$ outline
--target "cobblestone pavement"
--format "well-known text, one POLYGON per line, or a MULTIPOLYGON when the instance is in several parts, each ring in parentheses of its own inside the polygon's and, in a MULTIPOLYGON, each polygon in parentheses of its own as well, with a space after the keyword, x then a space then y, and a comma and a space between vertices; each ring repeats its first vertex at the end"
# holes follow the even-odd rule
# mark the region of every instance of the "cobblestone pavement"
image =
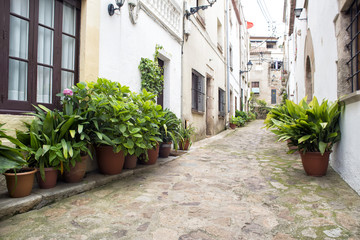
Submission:
POLYGON ((275 142, 275 136, 262 128, 262 121, 255 121, 243 128, 227 131, 219 135, 196 144, 191 152, 170 163, 136 176, 130 177, 91 191, 62 200, 44 208, 17 215, 0 223, 0 239, 162 239, 167 240, 178 239, 182 240, 247 239, 360 239, 360 197, 330 168, 326 177, 319 178, 309 177, 305 175, 298 155, 286 155, 286 144, 275 142))

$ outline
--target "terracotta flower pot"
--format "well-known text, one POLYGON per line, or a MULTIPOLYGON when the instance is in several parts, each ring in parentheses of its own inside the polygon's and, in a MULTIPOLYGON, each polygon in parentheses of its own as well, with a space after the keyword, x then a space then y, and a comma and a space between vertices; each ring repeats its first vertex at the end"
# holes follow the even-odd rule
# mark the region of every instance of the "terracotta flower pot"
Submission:
POLYGON ((182 150, 188 150, 190 144, 190 140, 188 139, 184 139, 184 141, 180 141, 179 145, 179 149, 182 150))
POLYGON ((132 169, 136 168, 137 162, 137 157, 134 153, 133 155, 127 155, 125 158, 124 168, 127 169, 132 169))
POLYGON ((172 142, 168 142, 166 143, 162 143, 160 146, 159 153, 159 157, 164 158, 168 158, 168 157, 170 154, 171 149, 172 145, 172 142))
POLYGON ((56 169, 52 168, 44 168, 45 175, 45 179, 44 181, 41 177, 40 170, 37 171, 36 175, 39 188, 43 189, 47 189, 55 187, 57 182, 58 172, 56 169))
POLYGON ((158 158, 159 152, 159 144, 157 144, 157 146, 152 149, 148 149, 147 151, 148 155, 148 159, 146 162, 146 158, 144 154, 142 155, 141 160, 140 159, 141 164, 150 165, 152 165, 156 163, 158 158))
POLYGON ((304 155, 301 151, 300 153, 304 169, 307 175, 311 176, 320 177, 326 175, 329 161, 329 156, 331 152, 325 152, 322 156, 320 152, 306 152, 304 155))
POLYGON ((97 147, 96 148, 96 153, 98 165, 100 172, 107 175, 113 175, 121 173, 121 172, 123 168, 125 158, 122 150, 121 152, 115 153, 114 154, 113 147, 109 146, 99 146, 97 147))
POLYGON ((81 161, 75 163, 75 166, 70 166, 70 170, 64 172, 64 180, 69 183, 73 183, 80 182, 83 178, 85 176, 87 165, 87 161, 88 155, 84 156, 81 156, 81 161))
POLYGON ((229 124, 231 129, 235 129, 237 127, 236 124, 232 123, 229 124))
POLYGON ((30 168, 26 168, 22 170, 24 171, 19 170, 16 174, 16 181, 15 178, 15 173, 7 172, 4 173, 6 180, 7 187, 10 197, 17 198, 24 197, 30 195, 33 187, 34 179, 37 169, 30 168))

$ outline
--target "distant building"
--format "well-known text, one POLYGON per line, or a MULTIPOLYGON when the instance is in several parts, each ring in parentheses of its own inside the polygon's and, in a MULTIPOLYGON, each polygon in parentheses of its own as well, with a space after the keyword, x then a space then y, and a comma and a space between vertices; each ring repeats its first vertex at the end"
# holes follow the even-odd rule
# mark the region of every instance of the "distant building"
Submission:
POLYGON ((268 105, 273 105, 281 103, 281 94, 284 87, 283 75, 283 59, 284 55, 283 48, 283 42, 279 42, 278 38, 272 37, 250 37, 250 58, 253 64, 253 68, 250 72, 250 91, 253 92, 254 96, 258 98, 266 101, 268 105))

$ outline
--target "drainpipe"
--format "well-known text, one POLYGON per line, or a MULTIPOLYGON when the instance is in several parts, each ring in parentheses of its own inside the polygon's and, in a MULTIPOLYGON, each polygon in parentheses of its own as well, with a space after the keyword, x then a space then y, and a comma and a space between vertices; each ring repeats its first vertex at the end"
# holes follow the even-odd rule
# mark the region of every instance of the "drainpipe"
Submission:
MULTIPOLYGON (((241 26, 239 22, 239 57, 240 63, 239 61, 240 65, 239 63, 240 68, 239 71, 241 70, 242 64, 241 66, 242 54, 242 37, 241 33, 242 35, 241 26)), ((241 104, 243 102, 242 97, 243 97, 242 94, 242 76, 239 72, 239 89, 240 87, 239 91, 240 95, 239 101, 240 99, 240 110, 242 110, 241 107, 242 107, 241 104)))
POLYGON ((229 41, 229 0, 226 0, 226 35, 227 53, 226 55, 227 59, 226 61, 227 69, 226 73, 227 77, 227 95, 228 109, 228 113, 230 113, 230 69, 229 58, 230 54, 229 41))

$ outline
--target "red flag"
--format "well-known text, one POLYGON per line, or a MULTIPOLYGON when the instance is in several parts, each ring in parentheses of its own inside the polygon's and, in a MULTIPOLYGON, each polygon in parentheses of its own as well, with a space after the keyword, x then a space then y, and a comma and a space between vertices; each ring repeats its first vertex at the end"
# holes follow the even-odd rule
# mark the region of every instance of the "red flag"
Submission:
POLYGON ((247 29, 249 29, 253 27, 255 25, 251 22, 248 22, 247 20, 247 29))

